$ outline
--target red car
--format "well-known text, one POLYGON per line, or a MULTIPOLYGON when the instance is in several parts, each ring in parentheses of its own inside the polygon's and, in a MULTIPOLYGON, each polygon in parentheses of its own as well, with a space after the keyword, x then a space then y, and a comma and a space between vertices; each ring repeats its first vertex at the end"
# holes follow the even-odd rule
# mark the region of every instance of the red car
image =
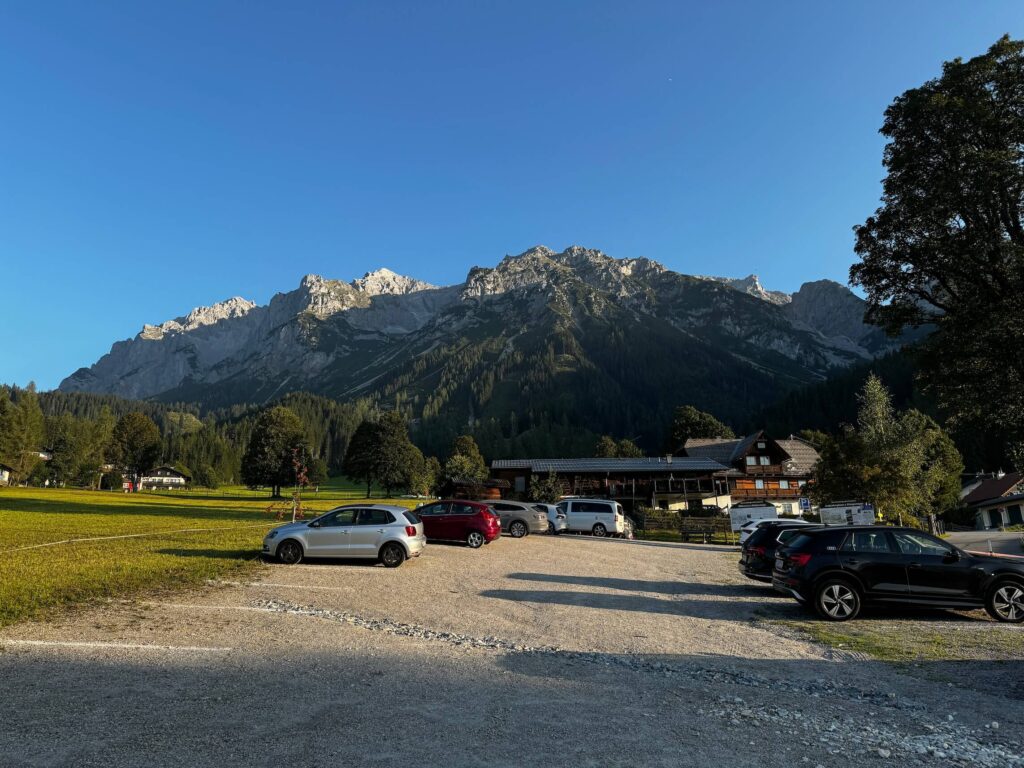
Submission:
POLYGON ((464 541, 470 548, 477 548, 498 538, 501 533, 500 518, 486 504, 460 500, 443 500, 416 508, 415 513, 422 521, 425 535, 428 539, 454 541, 464 541))

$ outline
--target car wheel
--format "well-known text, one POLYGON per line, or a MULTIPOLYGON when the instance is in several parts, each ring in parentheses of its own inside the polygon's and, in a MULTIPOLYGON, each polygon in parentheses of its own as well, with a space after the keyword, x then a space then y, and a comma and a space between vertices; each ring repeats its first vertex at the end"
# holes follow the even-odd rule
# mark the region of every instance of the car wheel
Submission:
POLYGON ((986 600, 986 610, 993 618, 1000 622, 1017 623, 1024 621, 1024 586, 1018 583, 1010 581, 1003 581, 995 585, 991 590, 986 600))
POLYGON ((549 521, 548 532, 551 535, 557 535, 557 531, 553 523, 549 521))
POLYGON ((607 531, 606 527, 602 524, 599 523, 594 525, 592 532, 593 536, 598 537, 604 537, 607 535, 607 531))
POLYGON ((288 540, 283 542, 278 546, 277 553, 278 560, 283 564, 292 565, 300 563, 303 557, 303 550, 301 545, 297 542, 293 540, 288 540))
POLYGON ((479 548, 486 542, 483 534, 477 531, 472 531, 467 535, 466 542, 470 548, 479 548))
POLYGON ((854 618, 859 614, 861 607, 861 598, 857 589, 847 581, 842 579, 831 579, 825 581, 815 589, 815 608, 821 617, 830 621, 846 621, 854 618))
POLYGON ((509 533, 514 538, 521 538, 527 535, 528 531, 526 524, 520 521, 513 521, 509 527, 509 533))
POLYGON ((404 547, 396 543, 389 543, 384 545, 380 552, 380 560, 385 567, 390 568, 395 568, 401 565, 406 558, 404 547))

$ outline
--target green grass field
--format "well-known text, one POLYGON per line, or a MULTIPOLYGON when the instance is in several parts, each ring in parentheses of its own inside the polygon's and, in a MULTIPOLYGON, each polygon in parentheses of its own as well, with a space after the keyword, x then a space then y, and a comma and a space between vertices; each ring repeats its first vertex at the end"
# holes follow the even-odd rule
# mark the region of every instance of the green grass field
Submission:
MULTIPOLYGON (((269 494, 236 487, 216 491, 160 492, 131 494, 68 489, 0 488, 0 627, 22 619, 41 616, 54 609, 98 598, 123 597, 158 588, 192 585, 255 567, 264 531, 278 524, 269 494), (82 540, 116 536, 137 536, 133 538, 82 540)), ((341 504, 365 499, 365 490, 337 482, 321 487, 319 494, 303 493, 307 518, 341 504)), ((416 500, 388 500, 388 502, 414 508, 416 500)))

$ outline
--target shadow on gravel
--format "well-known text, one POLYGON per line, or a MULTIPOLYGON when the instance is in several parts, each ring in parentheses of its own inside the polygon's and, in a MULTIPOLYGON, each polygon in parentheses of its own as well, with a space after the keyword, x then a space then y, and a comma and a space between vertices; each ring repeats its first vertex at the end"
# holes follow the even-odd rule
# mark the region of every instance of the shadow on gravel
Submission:
POLYGON ((559 540, 589 542, 626 546, 654 547, 667 548, 685 551, 694 550, 730 553, 739 551, 739 545, 711 545, 686 543, 681 541, 677 543, 656 541, 648 541, 636 539, 631 540, 608 537, 595 537, 585 534, 578 534, 562 533, 557 536, 559 540))
POLYGON ((604 577, 535 573, 512 573, 506 577, 513 580, 548 583, 577 585, 642 593, 653 593, 669 595, 702 595, 732 597, 785 597, 766 586, 754 583, 748 584, 714 584, 677 581, 649 581, 604 577))
POLYGON ((794 602, 766 601, 762 603, 736 600, 721 600, 665 599, 641 595, 610 594, 589 592, 551 591, 524 591, 501 589, 480 591, 482 597, 519 602, 563 605, 594 609, 617 611, 630 611, 723 620, 748 621, 755 617, 755 609, 758 618, 779 619, 789 619, 805 615, 803 609, 794 602))

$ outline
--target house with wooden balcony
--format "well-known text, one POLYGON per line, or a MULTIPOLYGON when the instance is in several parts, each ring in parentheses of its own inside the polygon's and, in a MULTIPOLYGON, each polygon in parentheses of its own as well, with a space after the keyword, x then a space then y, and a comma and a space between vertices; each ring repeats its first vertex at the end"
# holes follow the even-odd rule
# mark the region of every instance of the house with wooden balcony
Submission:
POLYGON ((715 438, 687 440, 683 448, 687 457, 708 459, 719 463, 728 468, 730 504, 748 501, 766 501, 776 506, 780 514, 799 514, 799 498, 806 495, 805 489, 819 456, 816 450, 806 441, 791 435, 787 438, 773 438, 762 430, 750 435, 734 439, 715 438))
POLYGON ((641 506, 698 512, 707 508, 724 509, 728 506, 730 469, 711 459, 666 456, 634 458, 518 459, 499 459, 491 462, 491 478, 507 483, 509 498, 528 499, 532 482, 553 474, 561 486, 563 495, 616 499, 629 512, 641 506))

